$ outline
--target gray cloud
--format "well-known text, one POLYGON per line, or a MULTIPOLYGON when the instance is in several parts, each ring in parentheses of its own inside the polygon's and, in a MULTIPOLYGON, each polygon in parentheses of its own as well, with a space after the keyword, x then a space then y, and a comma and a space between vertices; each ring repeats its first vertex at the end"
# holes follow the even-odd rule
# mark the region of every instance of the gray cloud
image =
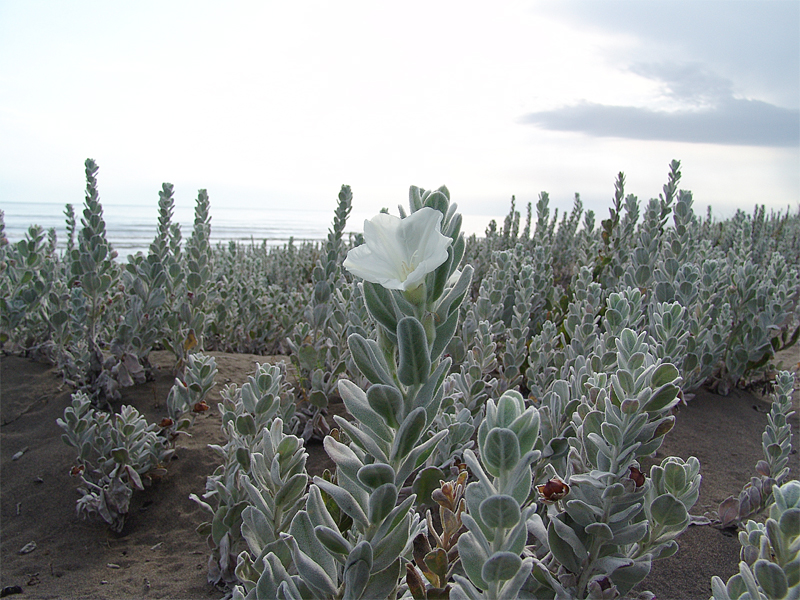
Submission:
MULTIPOLYGON (((707 0, 651 0, 644 2, 637 0, 561 0, 557 2, 544 2, 538 9, 577 27, 592 29, 614 34, 624 33, 641 39, 641 47, 637 50, 638 60, 661 60, 665 57, 674 62, 692 60, 710 66, 714 72, 734 81, 737 91, 783 106, 800 108, 800 3, 794 0, 753 1, 707 0)), ((612 62, 628 66, 631 56, 610 48, 604 53, 612 62)))
POLYGON ((664 111, 638 107, 605 105, 589 102, 525 115, 520 121, 551 130, 583 132, 591 136, 733 145, 770 146, 797 146, 800 142, 800 110, 781 107, 758 100, 739 99, 733 96, 733 82, 708 71, 698 64, 641 63, 630 66, 630 70, 638 75, 660 82, 664 96, 678 102, 684 108, 676 111, 664 111))
POLYGON ((552 130, 581 132, 598 137, 616 137, 645 140, 677 141, 731 145, 776 146, 796 146, 800 141, 800 111, 778 107, 760 101, 731 99, 713 109, 689 110, 666 112, 626 106, 610 106, 587 102, 550 111, 531 113, 522 118, 522 122, 552 130))

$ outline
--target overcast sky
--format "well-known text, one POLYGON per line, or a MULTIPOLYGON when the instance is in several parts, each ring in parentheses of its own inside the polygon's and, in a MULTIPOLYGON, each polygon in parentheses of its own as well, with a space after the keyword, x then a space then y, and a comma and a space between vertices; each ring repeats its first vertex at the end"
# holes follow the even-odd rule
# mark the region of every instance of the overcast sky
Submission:
POLYGON ((761 203, 776 209, 797 208, 800 195, 800 1, 703 1, 408 2, 147 2, 0 0, 0 204, 29 200, 81 203, 84 184, 83 160, 92 156, 100 166, 100 190, 103 203, 156 202, 162 181, 175 183, 178 198, 194 199, 198 188, 208 188, 213 205, 332 208, 341 183, 352 185, 356 212, 369 212, 406 202, 409 184, 432 188, 446 183, 464 213, 504 216, 514 193, 519 207, 548 190, 554 205, 569 210, 575 192, 605 217, 618 171, 627 173, 627 190, 644 200, 659 195, 672 158, 683 161, 683 188, 693 190, 698 213, 711 204, 720 216, 761 203))

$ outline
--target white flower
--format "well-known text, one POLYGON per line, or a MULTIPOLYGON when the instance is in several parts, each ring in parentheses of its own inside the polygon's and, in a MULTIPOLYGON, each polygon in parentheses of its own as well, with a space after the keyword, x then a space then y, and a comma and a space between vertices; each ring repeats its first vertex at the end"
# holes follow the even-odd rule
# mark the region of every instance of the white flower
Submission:
POLYGON ((389 289, 410 290, 417 288, 423 281, 426 275, 433 271, 447 260, 451 239, 441 233, 442 213, 429 207, 424 207, 403 219, 382 213, 364 223, 364 244, 349 251, 343 265, 352 274, 389 289))

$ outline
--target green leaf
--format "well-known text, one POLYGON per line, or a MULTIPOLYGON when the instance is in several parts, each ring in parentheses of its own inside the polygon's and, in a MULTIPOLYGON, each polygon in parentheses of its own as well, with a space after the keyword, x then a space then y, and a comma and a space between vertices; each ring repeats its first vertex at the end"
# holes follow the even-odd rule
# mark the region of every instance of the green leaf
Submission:
POLYGON ((398 430, 395 438, 390 456, 390 460, 393 462, 400 458, 404 458, 412 451, 419 441, 421 436, 424 431, 426 423, 426 414, 424 408, 418 407, 411 412, 406 418, 398 430))
POLYGON ((482 521, 489 527, 493 529, 500 528, 510 529, 516 526, 519 521, 521 513, 519 504, 513 497, 506 495, 493 495, 482 501, 479 508, 479 513, 482 521))
POLYGON ((366 486, 374 490, 387 483, 394 483, 395 477, 395 473, 391 466, 381 463, 373 463, 362 467, 358 470, 357 475, 358 480, 366 486))
POLYGON ((237 417, 235 423, 235 427, 238 433, 242 435, 255 435, 257 431, 254 418, 248 414, 244 414, 237 417))
POLYGON ((358 368, 365 377, 373 384, 382 384, 392 386, 394 383, 387 370, 388 366, 380 357, 380 352, 377 348, 377 343, 372 340, 367 340, 355 332, 348 337, 348 345, 355 363, 358 368))
POLYGON ((381 523, 394 508, 398 497, 398 491, 394 483, 387 483, 377 488, 369 497, 369 518, 372 523, 381 523))
POLYGON ((236 449, 235 457, 237 461, 245 471, 250 471, 250 455, 247 449, 242 447, 236 449))
POLYGON ((431 352, 431 359, 435 360, 441 355, 452 339, 458 324, 459 314, 456 310, 449 316, 445 322, 436 327, 436 336, 432 345, 431 352))
POLYGON ((760 559, 755 562, 753 569, 756 579, 768 598, 786 598, 788 590, 788 584, 786 576, 783 570, 779 565, 764 559, 760 559))
POLYGON ((370 525, 367 515, 364 513, 362 508, 351 494, 346 490, 338 486, 319 477, 314 477, 314 483, 322 490, 331 496, 339 507, 343 511, 356 521, 367 527, 370 525))
POLYGON ((581 572, 582 564, 588 556, 586 549, 574 531, 558 517, 551 519, 548 529, 548 543, 553 554, 560 563, 572 573, 577 574, 581 572))
POLYGON ((519 442, 516 436, 512 430, 505 428, 493 428, 488 432, 482 452, 483 464, 492 475, 499 477, 501 472, 507 472, 513 470, 520 459, 520 451, 519 442))
POLYGON ((489 558, 488 552, 484 547, 477 539, 478 533, 474 533, 470 531, 461 535, 458 540, 457 544, 459 555, 461 559, 464 570, 469 578, 474 584, 482 589, 488 589, 489 586, 483 578, 483 566, 489 558))
POLYGON ((648 412, 659 412, 670 408, 679 402, 678 395, 680 388, 669 382, 657 389, 646 403, 643 409, 648 412))
POLYGON ((401 383, 408 386, 423 384, 428 380, 431 370, 431 360, 426 335, 422 324, 415 317, 405 317, 397 323, 397 332, 399 357, 397 374, 401 383))
POLYGON ((417 494, 417 500, 419 504, 431 504, 433 501, 431 497, 432 492, 440 487, 440 481, 445 480, 445 475, 443 471, 437 467, 430 466, 423 469, 417 474, 412 487, 414 493, 417 494))
POLYGON ((670 363, 663 363, 656 368, 651 377, 651 385, 656 388, 669 383, 673 383, 679 376, 679 372, 677 368, 670 363))
POLYGON ((349 555, 352 549, 350 544, 338 531, 334 530, 329 527, 321 525, 317 525, 314 529, 315 534, 320 542, 325 546, 327 550, 335 554, 345 555, 349 555))
POLYGON ((518 555, 508 552, 496 552, 487 560, 482 569, 482 576, 484 580, 488 582, 501 581, 512 579, 520 569, 522 565, 522 559, 518 555))
POLYGON ((379 384, 373 384, 367 389, 366 396, 368 402, 370 406, 377 414, 381 416, 389 427, 396 429, 399 425, 402 418, 403 406, 403 398, 401 392, 394 386, 379 384))
POLYGON ((397 328, 398 322, 394 303, 391 292, 380 285, 372 283, 368 281, 363 281, 363 288, 365 303, 370 314, 376 321, 394 335, 397 328))
POLYGON ((129 456, 128 451, 125 447, 120 447, 111 450, 111 454, 114 461, 119 464, 126 464, 129 460, 129 456))
POLYGON ((688 522, 689 517, 684 505, 671 494, 663 494, 655 499, 650 505, 650 509, 653 519, 662 526, 672 528, 681 526, 688 522))

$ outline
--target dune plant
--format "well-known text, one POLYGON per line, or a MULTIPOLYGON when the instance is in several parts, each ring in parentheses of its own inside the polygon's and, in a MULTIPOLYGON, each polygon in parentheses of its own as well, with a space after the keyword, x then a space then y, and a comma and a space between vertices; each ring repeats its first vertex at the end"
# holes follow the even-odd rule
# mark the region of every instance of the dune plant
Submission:
POLYGON ((333 417, 351 442, 347 445, 328 435, 324 441, 326 450, 337 466, 336 483, 315 476, 305 507, 293 518, 289 531, 282 536, 291 551, 296 576, 281 568, 270 553, 264 560, 265 569, 259 581, 265 591, 287 597, 395 597, 406 555, 410 555, 412 543, 424 526, 412 509, 417 495, 413 494, 400 501, 400 491, 448 432, 426 435, 442 401, 442 384, 451 360, 440 358, 456 327, 460 305, 468 289, 473 269, 465 267, 455 282, 451 280, 463 253, 464 242, 460 232, 460 219, 445 187, 431 192, 411 187, 409 215, 398 218, 383 213, 365 223, 364 244, 350 251, 343 267, 362 279, 366 306, 378 329, 377 341, 353 333, 348 341, 354 361, 371 385, 365 391, 346 379, 338 383, 341 396, 356 423, 333 417), (325 493, 353 520, 350 529, 341 532, 322 498, 325 493))
POLYGON ((342 186, 333 223, 323 248, 323 255, 312 270, 313 301, 306 307, 304 322, 296 326, 292 337, 288 338, 287 342, 292 352, 291 357, 297 371, 300 390, 308 407, 301 407, 308 417, 301 434, 306 441, 314 434, 321 439, 329 430, 323 415, 331 397, 338 396, 337 383, 347 366, 347 325, 346 321, 347 301, 350 296, 350 287, 342 277, 341 262, 345 251, 343 234, 352 205, 352 193, 349 186, 342 186))
POLYGON ((182 379, 176 378, 166 400, 168 415, 161 423, 165 433, 172 444, 179 434, 187 434, 197 415, 206 412, 210 408, 206 400, 207 395, 216 384, 217 366, 214 358, 200 353, 196 353, 188 356, 186 369, 182 379))
POLYGON ((47 298, 53 286, 53 279, 56 273, 52 256, 45 241, 45 233, 40 226, 30 226, 27 231, 24 239, 16 243, 3 245, 0 257, 1 270, 0 285, 0 346, 14 339, 23 349, 29 349, 44 342, 47 336, 47 298))
POLYGON ((156 424, 148 424, 145 418, 132 406, 123 405, 118 414, 111 414, 95 409, 89 396, 81 390, 72 395, 72 403, 65 410, 63 419, 57 419, 58 425, 63 429, 62 440, 68 445, 78 449, 77 465, 72 468, 71 474, 80 478, 83 484, 78 490, 82 495, 77 504, 77 513, 85 517, 95 513, 106 521, 112 530, 119 532, 124 525, 134 489, 142 490, 149 478, 161 476, 165 471, 165 465, 174 452, 156 424))
MULTIPOLYGON (((186 366, 188 355, 193 351, 202 350, 214 290, 212 286, 213 266, 213 254, 210 241, 210 202, 206 189, 200 189, 196 200, 194 224, 192 234, 187 243, 183 259, 185 277, 180 277, 175 269, 176 275, 172 279, 174 298, 171 311, 166 314, 167 334, 161 342, 176 356, 175 372, 180 374, 186 366)), ((164 236, 164 211, 168 211, 169 203, 166 199, 161 210, 162 221, 159 236, 163 244, 164 236)), ((171 245, 173 257, 177 250, 171 245)), ((179 241, 176 235, 170 241, 179 241)), ((170 233, 178 234, 171 228, 170 233)))
POLYGON ((763 460, 759 460, 755 468, 758 477, 752 477, 749 483, 745 485, 738 495, 726 498, 719 507, 715 524, 721 528, 736 527, 746 519, 762 512, 771 503, 773 489, 788 480, 790 472, 789 459, 792 449, 791 440, 792 436, 789 418, 795 413, 792 409, 792 396, 794 388, 794 376, 789 370, 777 373, 767 425, 762 437, 763 460))
POLYGON ((739 534, 739 540, 741 545, 739 571, 726 582, 717 576, 712 577, 712 600, 763 599, 794 599, 800 597, 800 505, 800 482, 792 480, 774 488, 766 523, 760 523, 750 520, 739 534))
MULTIPOLYGON (((222 431, 227 441, 224 446, 216 445, 208 446, 222 459, 222 463, 206 480, 206 491, 201 498, 192 493, 189 497, 211 514, 211 520, 198 526, 198 533, 208 536, 209 546, 213 549, 209 558, 208 582, 227 587, 237 582, 235 571, 239 554, 247 549, 247 541, 242 531, 243 513, 247 507, 252 505, 260 509, 263 503, 251 489, 252 485, 257 485, 262 496, 267 493, 275 494, 295 472, 292 467, 287 477, 285 469, 301 458, 287 459, 287 455, 301 457, 302 447, 288 441, 282 444, 284 423, 290 418, 294 407, 288 384, 285 380, 285 368, 282 363, 277 365, 258 365, 254 374, 241 387, 231 383, 221 392, 222 402, 218 404, 222 419, 222 431), (254 458, 254 453, 260 454, 262 458, 254 458)), ((298 498, 287 491, 281 496, 297 504, 298 498)), ((269 532, 262 531, 259 539, 269 539, 269 532)), ((270 519, 279 518, 273 513, 270 519)))

